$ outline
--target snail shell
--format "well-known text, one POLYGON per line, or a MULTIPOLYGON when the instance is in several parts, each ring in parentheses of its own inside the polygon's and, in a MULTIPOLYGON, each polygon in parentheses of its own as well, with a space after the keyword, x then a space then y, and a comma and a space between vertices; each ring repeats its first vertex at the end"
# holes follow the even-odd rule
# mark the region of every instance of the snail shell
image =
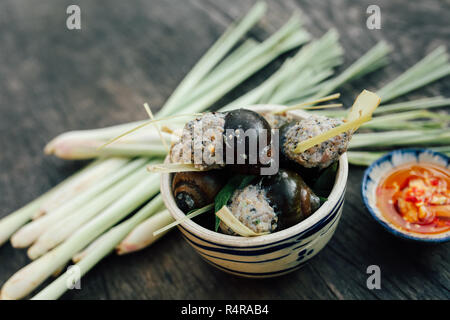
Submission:
POLYGON ((172 182, 172 189, 177 205, 184 213, 188 213, 189 211, 203 207, 213 202, 216 195, 222 188, 225 182, 223 177, 223 173, 217 170, 211 170, 213 171, 197 172, 179 172, 174 175, 172 182))

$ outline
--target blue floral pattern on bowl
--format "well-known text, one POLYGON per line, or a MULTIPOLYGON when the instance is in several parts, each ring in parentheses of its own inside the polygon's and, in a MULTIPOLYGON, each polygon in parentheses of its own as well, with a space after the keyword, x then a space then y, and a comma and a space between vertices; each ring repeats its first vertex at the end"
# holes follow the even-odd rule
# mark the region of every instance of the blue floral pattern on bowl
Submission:
POLYGON ((443 154, 427 149, 401 149, 390 152, 378 159, 367 168, 364 175, 361 191, 364 203, 373 218, 383 226, 387 230, 396 236, 406 239, 427 242, 444 242, 450 240, 450 231, 437 234, 421 234, 402 229, 387 221, 376 206, 376 188, 380 181, 388 172, 401 165, 408 163, 432 163, 444 167, 448 169, 450 165, 450 158, 443 154))

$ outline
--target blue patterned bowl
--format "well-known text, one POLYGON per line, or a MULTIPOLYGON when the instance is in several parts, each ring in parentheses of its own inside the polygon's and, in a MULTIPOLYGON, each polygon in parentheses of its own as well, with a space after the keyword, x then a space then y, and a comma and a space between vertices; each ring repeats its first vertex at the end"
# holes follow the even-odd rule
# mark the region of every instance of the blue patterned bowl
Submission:
MULTIPOLYGON (((298 269, 321 250, 328 242, 333 235, 341 216, 348 173, 348 163, 346 153, 340 157, 338 169, 334 185, 327 201, 312 215, 298 224, 284 230, 270 234, 256 237, 243 237, 226 235, 209 230, 191 221, 185 222, 178 226, 187 242, 208 262, 219 269, 238 276, 257 278, 280 276, 298 269)), ((186 215, 177 207, 171 189, 172 174, 161 174, 161 191, 166 207, 177 221, 186 215)), ((263 112, 282 107, 274 105, 260 105, 251 107, 254 111, 263 112)), ((309 116, 306 112, 296 111, 291 114, 299 119, 309 116)))
POLYGON ((434 243, 443 242, 450 240, 450 231, 444 233, 434 234, 421 234, 402 229, 391 223, 385 219, 376 205, 376 189, 381 179, 385 177, 388 172, 401 165, 409 163, 422 163, 420 162, 432 163, 444 167, 449 168, 450 162, 449 157, 443 154, 427 149, 400 149, 391 152, 378 159, 367 168, 364 175, 361 191, 364 203, 373 218, 379 223, 388 231, 395 235, 404 239, 426 242, 430 242, 434 243))

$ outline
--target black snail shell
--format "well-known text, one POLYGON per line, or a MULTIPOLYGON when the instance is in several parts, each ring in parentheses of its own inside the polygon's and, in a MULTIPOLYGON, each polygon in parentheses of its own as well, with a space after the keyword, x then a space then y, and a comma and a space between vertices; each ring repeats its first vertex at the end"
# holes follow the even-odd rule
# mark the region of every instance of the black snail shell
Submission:
POLYGON ((195 209, 201 208, 213 202, 217 194, 222 188, 225 182, 222 172, 215 170, 210 171, 200 172, 179 172, 174 175, 172 182, 172 190, 178 207, 185 213, 195 209))
POLYGON ((284 229, 294 225, 307 218, 320 207, 320 200, 307 185, 299 174, 294 171, 286 169, 280 169, 276 175, 262 177, 260 183, 262 189, 266 191, 266 196, 270 204, 278 215, 278 230, 284 229))
POLYGON ((234 172, 245 174, 259 174, 261 166, 267 163, 267 159, 262 159, 261 152, 268 158, 269 154, 271 138, 271 127, 265 118, 256 112, 246 109, 237 109, 229 112, 225 115, 224 136, 225 156, 227 166, 234 172), (265 136, 266 139, 260 141, 260 136, 262 140, 265 136), (229 164, 232 159, 234 164, 229 164))

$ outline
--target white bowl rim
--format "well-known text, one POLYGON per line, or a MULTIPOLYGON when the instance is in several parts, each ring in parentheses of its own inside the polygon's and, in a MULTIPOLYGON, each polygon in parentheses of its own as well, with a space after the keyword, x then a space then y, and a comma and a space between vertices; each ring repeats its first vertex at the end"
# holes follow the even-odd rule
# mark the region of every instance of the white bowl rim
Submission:
MULTIPOLYGON (((269 234, 255 237, 246 237, 226 235, 205 228, 189 219, 181 224, 182 227, 202 239, 214 242, 220 245, 242 247, 264 245, 275 242, 279 242, 308 229, 330 214, 337 205, 343 193, 345 192, 348 174, 348 162, 347 155, 345 152, 339 159, 339 164, 336 175, 335 182, 327 200, 316 212, 306 219, 295 225, 286 229, 269 234)), ((178 208, 174 199, 171 187, 171 173, 161 173, 161 192, 165 205, 175 220, 179 220, 185 217, 185 213, 178 208)), ((272 104, 261 104, 244 107, 250 109, 260 112, 265 112, 285 107, 284 106, 272 104)), ((312 114, 299 110, 288 112, 298 118, 304 118, 312 114)))

